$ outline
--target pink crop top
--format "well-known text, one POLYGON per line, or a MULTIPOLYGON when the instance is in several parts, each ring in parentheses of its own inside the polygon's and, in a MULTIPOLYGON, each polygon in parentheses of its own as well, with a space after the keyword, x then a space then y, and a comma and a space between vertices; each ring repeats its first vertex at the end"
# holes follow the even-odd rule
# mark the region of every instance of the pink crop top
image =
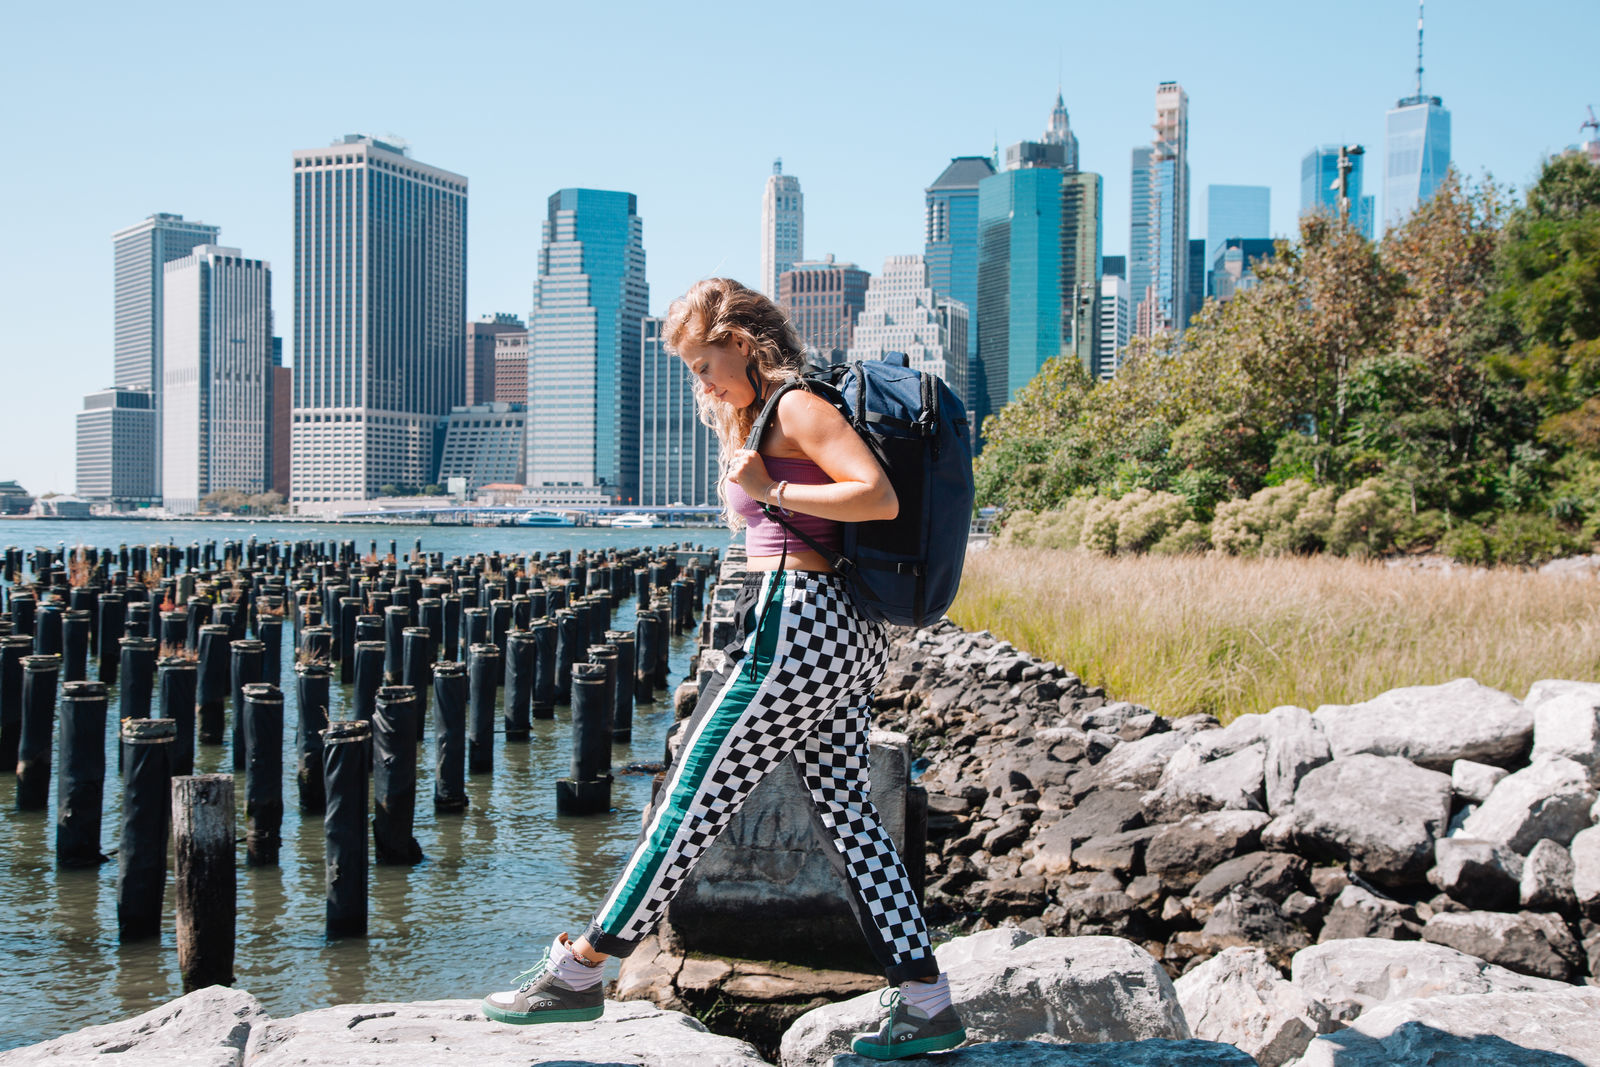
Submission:
MULTIPOLYGON (((785 537, 788 553, 810 550, 805 542, 787 531, 782 525, 766 516, 759 502, 750 497, 736 482, 729 481, 727 488, 729 502, 735 511, 747 520, 746 551, 749 556, 776 556, 785 553, 785 537)), ((809 459, 762 456, 764 465, 774 480, 786 480, 793 484, 819 485, 832 483, 832 479, 809 459)), ((784 519, 825 547, 837 552, 842 546, 842 531, 840 522, 801 513, 790 508, 792 514, 784 519)))

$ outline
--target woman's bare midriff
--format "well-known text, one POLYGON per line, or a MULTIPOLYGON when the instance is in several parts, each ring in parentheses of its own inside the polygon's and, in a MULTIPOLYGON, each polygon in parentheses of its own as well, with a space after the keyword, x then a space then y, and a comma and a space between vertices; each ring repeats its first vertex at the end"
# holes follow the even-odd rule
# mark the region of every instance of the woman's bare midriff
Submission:
POLYGON ((789 552, 785 555, 753 556, 747 559, 748 570, 761 571, 773 571, 779 569, 824 572, 832 572, 832 566, 821 554, 809 549, 789 552))

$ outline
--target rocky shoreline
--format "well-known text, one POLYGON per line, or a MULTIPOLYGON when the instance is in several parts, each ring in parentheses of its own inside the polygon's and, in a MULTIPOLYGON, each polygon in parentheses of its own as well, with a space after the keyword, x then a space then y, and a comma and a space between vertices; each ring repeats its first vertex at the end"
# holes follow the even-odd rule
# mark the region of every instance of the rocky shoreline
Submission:
MULTIPOLYGON (((972 1043, 943 1059, 951 1064, 1246 1064, 1343 1067, 1409 1063, 1600 1064, 1600 925, 1600 683, 1545 680, 1520 699, 1467 680, 1389 691, 1359 705, 1275 709, 1222 726, 1205 715, 1170 722, 984 633, 967 633, 949 623, 895 634, 891 666, 876 704, 877 726, 909 735, 926 804, 926 914, 947 941, 937 950, 968 1021, 972 1043)), ((845 1036, 880 1017, 876 978, 674 953, 668 936, 620 982, 601 1022, 574 1027, 507 1028, 481 1020, 472 1001, 343 1006, 271 1021, 245 992, 204 990, 131 1021, 0 1054, 0 1064, 63 1062, 111 1052, 172 1064, 476 1063, 769 1063, 752 1044, 712 1034, 680 1009, 739 999, 780 1035, 783 1066, 866 1063, 841 1051, 845 1036)))

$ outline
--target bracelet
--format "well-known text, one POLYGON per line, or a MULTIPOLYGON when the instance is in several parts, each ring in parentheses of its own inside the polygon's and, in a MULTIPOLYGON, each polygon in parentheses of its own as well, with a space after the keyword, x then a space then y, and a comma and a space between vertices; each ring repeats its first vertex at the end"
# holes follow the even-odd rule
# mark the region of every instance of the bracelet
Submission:
POLYGON ((782 499, 784 490, 789 484, 787 480, 780 480, 776 485, 773 491, 773 504, 785 517, 792 516, 791 512, 783 506, 782 499))

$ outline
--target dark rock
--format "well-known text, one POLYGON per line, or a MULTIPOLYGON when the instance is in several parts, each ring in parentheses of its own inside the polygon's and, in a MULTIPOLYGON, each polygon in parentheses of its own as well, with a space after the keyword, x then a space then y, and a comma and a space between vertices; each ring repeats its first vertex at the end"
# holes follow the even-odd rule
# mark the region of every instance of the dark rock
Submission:
POLYGON ((1285 853, 1262 851, 1239 856, 1220 865, 1198 883, 1190 896, 1198 900, 1213 903, 1220 900, 1235 888, 1256 893, 1274 902, 1282 902, 1293 892, 1309 890, 1309 865, 1303 858, 1285 853))
POLYGON ((1141 873, 1145 846, 1158 828, 1144 827, 1092 838, 1075 846, 1072 851, 1072 863, 1079 868, 1137 874, 1141 873))
POLYGON ((1576 909, 1576 897, 1573 889, 1574 867, 1571 855, 1565 847, 1549 839, 1541 839, 1529 853, 1522 866, 1522 875, 1519 886, 1519 902, 1523 908, 1534 911, 1553 911, 1569 913, 1576 909))
POLYGON ((1212 953, 1239 946, 1259 947, 1265 950, 1276 966, 1287 967, 1294 952, 1311 945, 1311 939, 1304 929, 1290 922, 1281 912, 1277 904, 1256 892, 1242 889, 1230 893, 1217 903, 1201 931, 1202 944, 1212 953))
POLYGON ((1434 915, 1423 928, 1422 935, 1425 940, 1450 947, 1519 973, 1570 982, 1579 972, 1583 961, 1579 944, 1559 917, 1546 913, 1522 912, 1511 914, 1481 911, 1434 915))
POLYGON ((1522 859, 1508 848, 1490 842, 1457 837, 1438 839, 1435 843, 1435 866, 1426 876, 1431 884, 1472 909, 1503 910, 1516 907, 1519 899, 1519 884, 1522 872, 1522 859))
POLYGON ((1449 819, 1452 790, 1449 775, 1424 769, 1402 758, 1358 754, 1336 759, 1307 773, 1297 788, 1292 813, 1295 840, 1312 858, 1348 861, 1355 871, 1381 884, 1414 884, 1422 880, 1433 861, 1433 842, 1444 833, 1449 819))
POLYGON ((1242 853, 1253 851, 1259 847, 1260 831, 1267 821, 1265 813, 1244 811, 1225 811, 1190 815, 1175 823, 1163 825, 1150 841, 1145 852, 1145 870, 1161 875, 1165 885, 1186 889, 1217 865, 1242 853))
POLYGON ((1421 936, 1422 922, 1413 908, 1375 893, 1358 885, 1348 884, 1341 892, 1328 910, 1319 935, 1320 942, 1357 938, 1377 938, 1399 940, 1415 940, 1421 936))
POLYGON ((1167 731, 1170 727, 1164 718, 1152 712, 1146 714, 1133 716, 1123 722, 1117 731, 1117 735, 1122 742, 1136 741, 1153 734, 1167 731))
POLYGON ((1139 793, 1133 790, 1113 789, 1102 789, 1091 793, 1039 837, 1040 842, 1074 843, 1138 828, 1145 825, 1139 793))
POLYGON ((1007 852, 1021 844, 1026 839, 1034 821, 1038 814, 1038 808, 1025 805, 1014 807, 1001 817, 993 830, 983 840, 983 850, 996 855, 1007 852))
POLYGON ((1045 879, 1035 876, 1024 876, 994 881, 976 883, 968 892, 968 898, 985 917, 994 920, 1015 916, 1036 915, 1043 910, 1050 899, 1045 879))

